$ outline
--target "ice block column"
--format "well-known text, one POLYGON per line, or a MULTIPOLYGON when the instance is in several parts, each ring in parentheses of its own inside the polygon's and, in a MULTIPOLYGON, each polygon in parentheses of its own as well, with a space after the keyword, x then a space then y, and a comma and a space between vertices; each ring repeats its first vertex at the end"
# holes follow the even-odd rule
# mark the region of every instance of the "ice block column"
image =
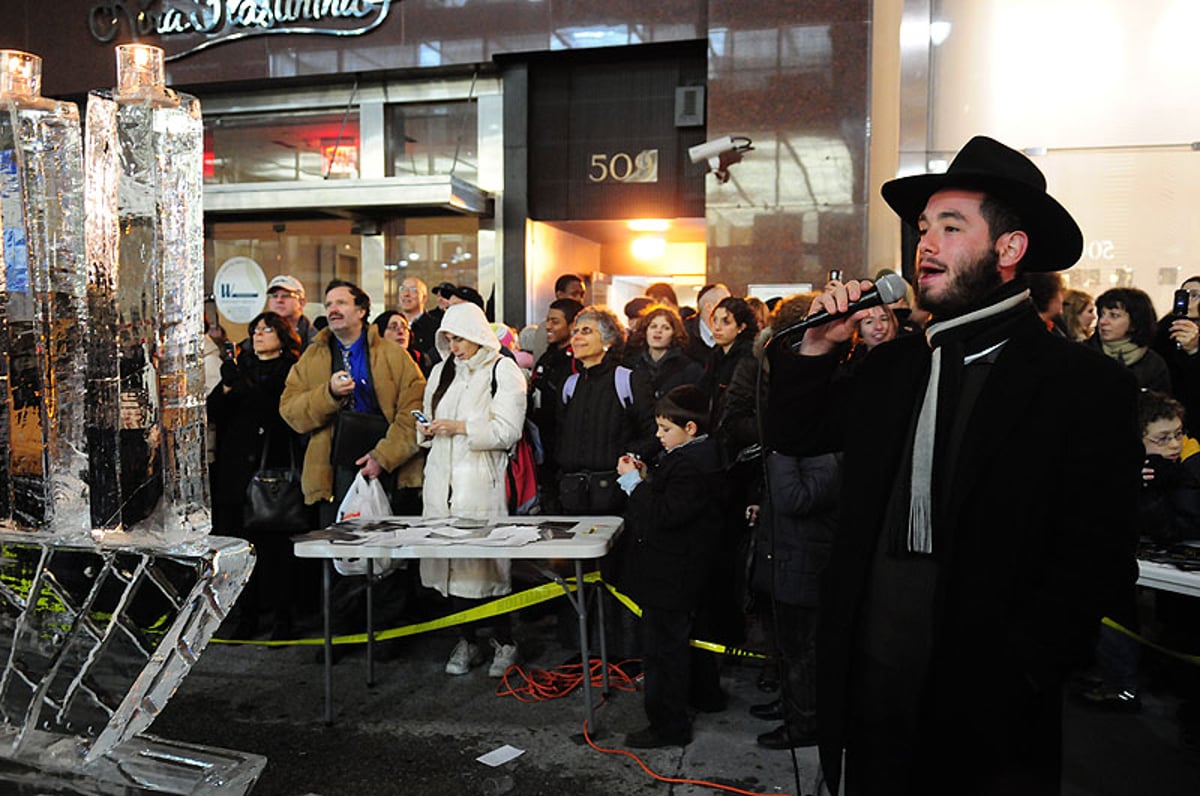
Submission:
POLYGON ((0 224, 3 234, 3 264, 0 297, 0 433, 0 517, 9 529, 44 530, 74 541, 89 540, 91 531, 83 397, 85 384, 86 280, 81 137, 77 105, 40 97, 41 58, 16 50, 0 50, 0 224))
POLYGON ((173 546, 198 540, 210 531, 204 439, 205 420, 201 340, 203 329, 202 124, 198 99, 165 87, 162 49, 134 43, 117 47, 117 89, 91 92, 88 97, 86 155, 87 245, 91 298, 98 329, 112 328, 115 337, 94 336, 90 360, 93 433, 98 448, 116 450, 119 470, 93 469, 93 488, 101 481, 116 481, 115 515, 96 502, 97 534, 108 539, 116 529, 129 534, 129 541, 173 546))

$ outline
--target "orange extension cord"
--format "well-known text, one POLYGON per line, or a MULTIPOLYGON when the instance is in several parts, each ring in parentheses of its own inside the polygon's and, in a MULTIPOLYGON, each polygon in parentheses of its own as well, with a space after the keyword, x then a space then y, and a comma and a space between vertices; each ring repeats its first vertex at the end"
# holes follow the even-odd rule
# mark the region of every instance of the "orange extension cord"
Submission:
MULTIPOLYGON (((496 696, 512 696, 522 702, 530 703, 561 698, 566 696, 583 684, 583 663, 573 663, 559 666, 552 669, 537 669, 527 670, 518 665, 510 667, 497 689, 496 696), (517 685, 510 684, 510 677, 523 682, 517 685)), ((615 690, 632 692, 637 690, 636 678, 626 674, 621 666, 639 662, 627 660, 619 663, 609 663, 609 687, 615 690)), ((589 671, 592 687, 599 688, 604 687, 600 658, 592 658, 589 671)))
MULTIPOLYGON (((497 689, 497 696, 511 696, 522 702, 529 703, 563 698, 583 684, 583 663, 573 663, 547 670, 539 669, 527 670, 517 665, 510 667, 497 689)), ((598 752, 632 758, 653 779, 667 783, 696 785, 747 796, 780 796, 744 790, 734 787, 701 780, 667 777, 652 771, 638 755, 625 750, 599 747, 588 734, 588 721, 584 720, 583 735, 589 746, 598 752)), ((620 691, 637 691, 637 679, 626 674, 622 667, 635 661, 627 661, 609 664, 609 688, 620 691)), ((592 659, 588 672, 593 687, 603 688, 603 672, 599 659, 592 659)))

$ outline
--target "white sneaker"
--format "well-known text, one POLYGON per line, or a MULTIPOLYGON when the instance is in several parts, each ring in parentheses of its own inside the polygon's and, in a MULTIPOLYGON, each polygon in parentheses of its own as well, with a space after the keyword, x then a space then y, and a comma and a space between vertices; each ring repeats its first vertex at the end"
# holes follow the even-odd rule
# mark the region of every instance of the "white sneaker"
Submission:
POLYGON ((516 644, 501 644, 494 639, 490 640, 494 650, 493 660, 489 667, 488 674, 492 678, 503 678, 510 666, 518 662, 518 649, 516 644))
POLYGON ((471 643, 461 638, 454 648, 450 657, 445 666, 445 673, 453 675, 464 675, 468 673, 471 667, 481 664, 484 660, 483 655, 477 644, 471 643))

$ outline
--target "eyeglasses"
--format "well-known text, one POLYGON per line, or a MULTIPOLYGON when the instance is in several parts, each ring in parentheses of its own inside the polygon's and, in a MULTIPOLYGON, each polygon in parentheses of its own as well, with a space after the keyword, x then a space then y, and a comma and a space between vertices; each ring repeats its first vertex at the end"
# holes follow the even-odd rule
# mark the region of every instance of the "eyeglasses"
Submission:
POLYGON ((297 299, 301 298, 299 293, 283 290, 275 290, 269 294, 269 298, 286 298, 297 299))
POLYGON ((263 327, 260 326, 255 328, 252 333, 256 335, 271 333, 276 333, 275 329, 269 326, 263 327))
POLYGON ((590 327, 579 327, 572 329, 571 336, 586 336, 597 333, 596 330, 590 327))
POLYGON ((399 289, 399 293, 404 294, 418 294, 419 292, 418 287, 408 286, 403 286, 399 289))
POLYGON ((1145 436, 1144 438, 1146 441, 1158 446, 1164 446, 1172 442, 1177 442, 1182 440, 1185 436, 1184 431, 1181 429, 1175 432, 1167 432, 1154 437, 1145 436))

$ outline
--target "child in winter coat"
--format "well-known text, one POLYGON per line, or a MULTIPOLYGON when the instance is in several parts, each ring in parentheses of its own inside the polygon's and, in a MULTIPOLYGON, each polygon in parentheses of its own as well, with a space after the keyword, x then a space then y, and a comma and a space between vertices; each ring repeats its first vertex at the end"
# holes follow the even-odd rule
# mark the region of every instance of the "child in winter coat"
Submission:
POLYGON ((708 437, 709 407, 705 393, 694 385, 683 385, 668 392, 655 406, 657 436, 666 452, 652 469, 630 453, 620 458, 617 465, 620 486, 629 494, 626 532, 629 536, 619 584, 642 608, 645 689, 644 704, 650 726, 626 736, 625 744, 633 749, 687 744, 692 739, 688 704, 701 708, 724 699, 720 692, 716 656, 689 647, 689 639, 710 573, 722 526, 718 495, 721 488, 720 453, 716 442, 708 437))

